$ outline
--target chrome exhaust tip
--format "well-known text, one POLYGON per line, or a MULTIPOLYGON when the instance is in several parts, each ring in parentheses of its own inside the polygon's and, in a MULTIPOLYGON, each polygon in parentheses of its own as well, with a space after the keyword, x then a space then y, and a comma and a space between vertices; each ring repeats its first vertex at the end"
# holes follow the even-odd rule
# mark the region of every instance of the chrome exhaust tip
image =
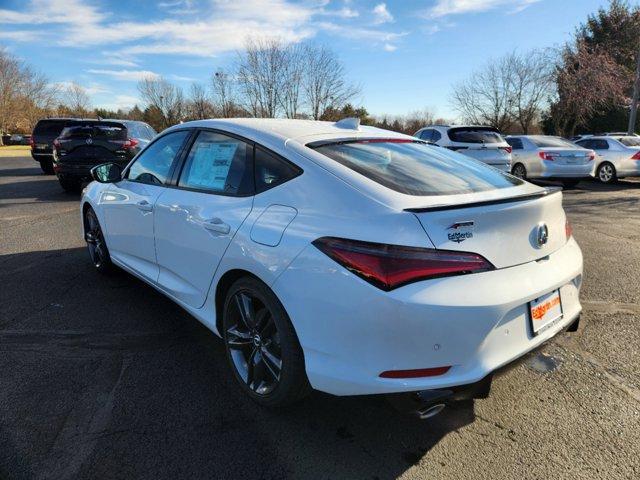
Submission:
POLYGON ((447 406, 443 403, 439 403, 437 404, 431 405, 425 408, 416 410, 415 414, 416 413, 419 419, 424 420, 431 418, 439 414, 447 406))

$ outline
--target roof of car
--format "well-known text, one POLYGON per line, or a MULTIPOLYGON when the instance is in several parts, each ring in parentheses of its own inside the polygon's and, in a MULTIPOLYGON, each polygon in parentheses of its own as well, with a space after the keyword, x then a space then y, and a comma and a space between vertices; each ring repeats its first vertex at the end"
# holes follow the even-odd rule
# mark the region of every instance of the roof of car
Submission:
POLYGON ((240 135, 255 136, 279 141, 296 140, 306 144, 308 142, 328 139, 349 138, 394 138, 398 137, 415 139, 414 137, 391 131, 368 126, 359 126, 358 129, 346 127, 344 123, 323 121, 290 119, 233 118, 231 119, 217 119, 193 121, 173 126, 169 130, 192 127, 216 128, 240 135))

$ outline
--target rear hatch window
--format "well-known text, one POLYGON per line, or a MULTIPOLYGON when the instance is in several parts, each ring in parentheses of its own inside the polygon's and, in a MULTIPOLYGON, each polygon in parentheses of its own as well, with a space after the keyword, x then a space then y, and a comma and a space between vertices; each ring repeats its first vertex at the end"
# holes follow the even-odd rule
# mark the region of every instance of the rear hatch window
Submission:
POLYGON ((308 144, 308 146, 377 183, 400 193, 417 196, 428 196, 472 193, 511 187, 522 184, 521 180, 454 153, 416 141, 400 139, 350 140, 331 143, 308 144))
POLYGON ((127 140, 127 131, 124 125, 103 123, 101 124, 93 123, 91 124, 80 124, 65 128, 60 135, 60 138, 66 140, 91 138, 95 140, 127 140))
POLYGON ((485 144, 489 144, 504 143, 504 141, 497 129, 489 127, 458 127, 449 129, 447 133, 451 141, 462 143, 485 144))
POLYGON ((37 123, 34 129, 33 133, 34 135, 45 136, 57 137, 64 128, 65 126, 69 124, 69 121, 61 120, 44 120, 37 123))

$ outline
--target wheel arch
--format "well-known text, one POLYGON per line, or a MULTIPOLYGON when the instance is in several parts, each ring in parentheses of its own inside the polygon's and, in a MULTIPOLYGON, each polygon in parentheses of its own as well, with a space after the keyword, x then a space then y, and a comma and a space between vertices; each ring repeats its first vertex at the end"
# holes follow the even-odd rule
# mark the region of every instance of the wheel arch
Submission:
POLYGON ((268 286, 268 284, 255 274, 247 270, 237 268, 229 270, 222 275, 216 284, 214 301, 215 311, 215 325, 219 335, 223 336, 222 320, 224 304, 227 293, 231 286, 239 279, 243 277, 251 277, 256 279, 262 283, 268 286))

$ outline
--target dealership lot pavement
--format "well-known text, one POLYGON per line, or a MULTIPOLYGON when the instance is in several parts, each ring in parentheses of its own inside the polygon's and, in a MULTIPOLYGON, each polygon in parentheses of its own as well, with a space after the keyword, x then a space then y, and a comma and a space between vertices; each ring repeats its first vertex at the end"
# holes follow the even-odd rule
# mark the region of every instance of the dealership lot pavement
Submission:
POLYGON ((43 479, 102 478, 108 479, 243 478, 383 479, 394 478, 640 478, 640 180, 626 180, 608 188, 588 181, 565 193, 565 205, 585 257, 582 324, 577 334, 561 336, 495 379, 490 399, 461 403, 424 423, 396 413, 381 398, 338 398, 318 393, 290 411, 274 412, 259 409, 238 390, 224 362, 222 343, 195 320, 150 287, 124 273, 106 279, 92 270, 81 237, 77 197, 63 193, 54 177, 41 175, 36 163, 27 157, 0 158, 0 479, 43 479))

